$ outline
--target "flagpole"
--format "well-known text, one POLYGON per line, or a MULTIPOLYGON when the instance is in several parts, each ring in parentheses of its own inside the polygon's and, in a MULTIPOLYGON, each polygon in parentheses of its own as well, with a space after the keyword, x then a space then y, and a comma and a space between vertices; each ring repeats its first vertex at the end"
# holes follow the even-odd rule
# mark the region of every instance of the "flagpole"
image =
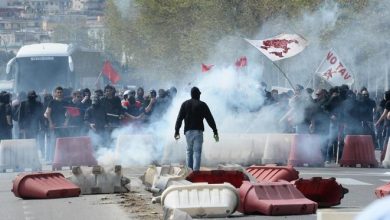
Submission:
POLYGON ((95 85, 98 89, 98 83, 100 79, 103 72, 104 71, 101 71, 96 80, 95 85))
POLYGON ((322 66, 324 63, 326 59, 326 55, 322 60, 320 64, 312 75, 311 79, 308 84, 306 87, 310 84, 310 81, 313 83, 313 91, 315 88, 315 77, 319 70, 322 66))
POLYGON ((277 67, 278 69, 283 75, 285 77, 292 88, 294 91, 295 89, 295 88, 293 84, 290 79, 289 79, 284 71, 277 65, 273 62, 271 61, 273 65, 277 67))

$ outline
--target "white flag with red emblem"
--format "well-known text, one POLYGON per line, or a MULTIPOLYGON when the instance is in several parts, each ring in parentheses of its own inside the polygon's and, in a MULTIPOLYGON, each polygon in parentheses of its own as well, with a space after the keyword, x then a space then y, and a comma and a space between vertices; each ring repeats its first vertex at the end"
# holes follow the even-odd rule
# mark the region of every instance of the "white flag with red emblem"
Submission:
POLYGON ((323 61, 318 68, 317 72, 316 73, 321 77, 327 81, 330 85, 335 86, 340 86, 344 84, 351 86, 354 82, 354 78, 351 73, 346 67, 344 63, 342 62, 340 58, 333 50, 329 50, 329 51, 323 61))
POLYGON ((294 56, 304 50, 308 43, 305 39, 300 36, 296 34, 281 34, 279 35, 268 39, 262 40, 254 40, 244 39, 249 43, 255 47, 267 57, 271 60, 274 61, 280 60, 294 56))

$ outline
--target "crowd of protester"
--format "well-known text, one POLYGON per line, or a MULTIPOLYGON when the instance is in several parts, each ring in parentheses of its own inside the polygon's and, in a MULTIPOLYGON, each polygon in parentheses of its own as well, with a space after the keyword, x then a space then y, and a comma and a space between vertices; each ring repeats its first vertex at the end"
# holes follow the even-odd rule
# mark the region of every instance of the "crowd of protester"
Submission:
POLYGON ((99 89, 92 92, 87 88, 78 90, 74 90, 67 88, 58 87, 54 89, 53 94, 45 93, 40 96, 34 90, 27 93, 21 92, 12 100, 10 93, 3 91, 0 95, 0 140, 5 139, 14 139, 37 138, 42 152, 43 141, 49 139, 53 141, 57 137, 83 136, 94 133, 107 143, 110 141, 110 133, 116 128, 132 123, 141 128, 157 118, 161 117, 170 105, 177 92, 176 88, 173 87, 167 90, 159 89, 157 94, 156 90, 152 90, 146 95, 142 87, 137 88, 137 91, 129 89, 121 92, 117 92, 115 87, 108 85, 103 90, 99 89))
POLYGON ((338 86, 327 89, 319 89, 315 91, 310 88, 305 88, 300 85, 296 85, 294 92, 291 91, 279 94, 277 90, 268 91, 264 89, 264 93, 266 98, 265 105, 273 106, 282 114, 278 121, 279 125, 279 132, 287 133, 308 134, 316 134, 323 138, 322 144, 322 152, 327 164, 336 158, 336 154, 340 158, 342 154, 343 146, 343 141, 346 135, 371 135, 376 148, 381 150, 386 145, 389 135, 390 114, 388 114, 390 107, 390 91, 385 92, 383 99, 376 101, 370 97, 368 90, 364 87, 357 91, 353 91, 346 85, 338 86))
MULTIPOLYGON (((43 141, 43 135, 51 132, 53 137, 84 136, 91 132, 97 134, 103 140, 109 141, 112 130, 129 123, 141 127, 161 118, 171 104, 177 92, 176 88, 152 90, 146 95, 142 86, 136 90, 128 89, 118 92, 112 85, 108 85, 102 90, 98 89, 92 92, 88 88, 77 90, 65 89, 57 86, 52 95, 48 93, 38 96, 34 90, 27 93, 20 92, 12 101, 11 93, 1 92, 0 97, 0 139, 25 138, 36 138, 43 141)), ((327 162, 335 159, 336 151, 341 157, 343 146, 344 135, 372 135, 376 147, 381 150, 386 144, 389 136, 390 114, 390 91, 385 92, 383 99, 374 101, 366 88, 362 88, 358 91, 353 91, 347 85, 315 90, 298 85, 292 91, 280 93, 276 90, 266 91, 266 85, 261 87, 259 92, 265 99, 264 103, 257 109, 250 111, 255 114, 268 107, 276 108, 280 116, 274 123, 278 125, 280 133, 294 133, 303 134, 307 133, 321 135, 325 140, 322 147, 323 155, 327 162)))

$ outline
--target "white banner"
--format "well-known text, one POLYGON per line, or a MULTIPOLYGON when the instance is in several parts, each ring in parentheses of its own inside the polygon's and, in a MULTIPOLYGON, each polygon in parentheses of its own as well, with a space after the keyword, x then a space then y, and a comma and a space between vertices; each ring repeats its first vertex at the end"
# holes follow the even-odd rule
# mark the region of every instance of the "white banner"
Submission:
POLYGON ((332 50, 330 50, 327 54, 323 61, 320 65, 316 73, 321 77, 327 81, 330 85, 335 86, 339 86, 345 84, 350 86, 354 83, 354 79, 351 73, 346 67, 343 63, 338 55, 332 50))
POLYGON ((279 35, 268 39, 262 40, 254 40, 244 39, 249 43, 255 47, 266 56, 271 60, 274 61, 280 60, 294 56, 304 50, 308 43, 305 39, 300 36, 296 34, 281 34, 279 35))

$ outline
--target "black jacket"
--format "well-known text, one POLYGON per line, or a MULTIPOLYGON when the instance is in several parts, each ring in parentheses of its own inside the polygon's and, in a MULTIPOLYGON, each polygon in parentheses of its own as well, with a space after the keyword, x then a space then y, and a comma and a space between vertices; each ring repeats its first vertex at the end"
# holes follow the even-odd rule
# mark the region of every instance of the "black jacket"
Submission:
POLYGON ((207 122, 212 129, 214 134, 218 134, 215 122, 213 117, 206 103, 201 101, 197 99, 189 99, 182 104, 179 113, 176 123, 175 128, 176 133, 179 133, 183 118, 185 122, 184 131, 193 130, 199 130, 204 131, 203 119, 206 119, 207 122))

